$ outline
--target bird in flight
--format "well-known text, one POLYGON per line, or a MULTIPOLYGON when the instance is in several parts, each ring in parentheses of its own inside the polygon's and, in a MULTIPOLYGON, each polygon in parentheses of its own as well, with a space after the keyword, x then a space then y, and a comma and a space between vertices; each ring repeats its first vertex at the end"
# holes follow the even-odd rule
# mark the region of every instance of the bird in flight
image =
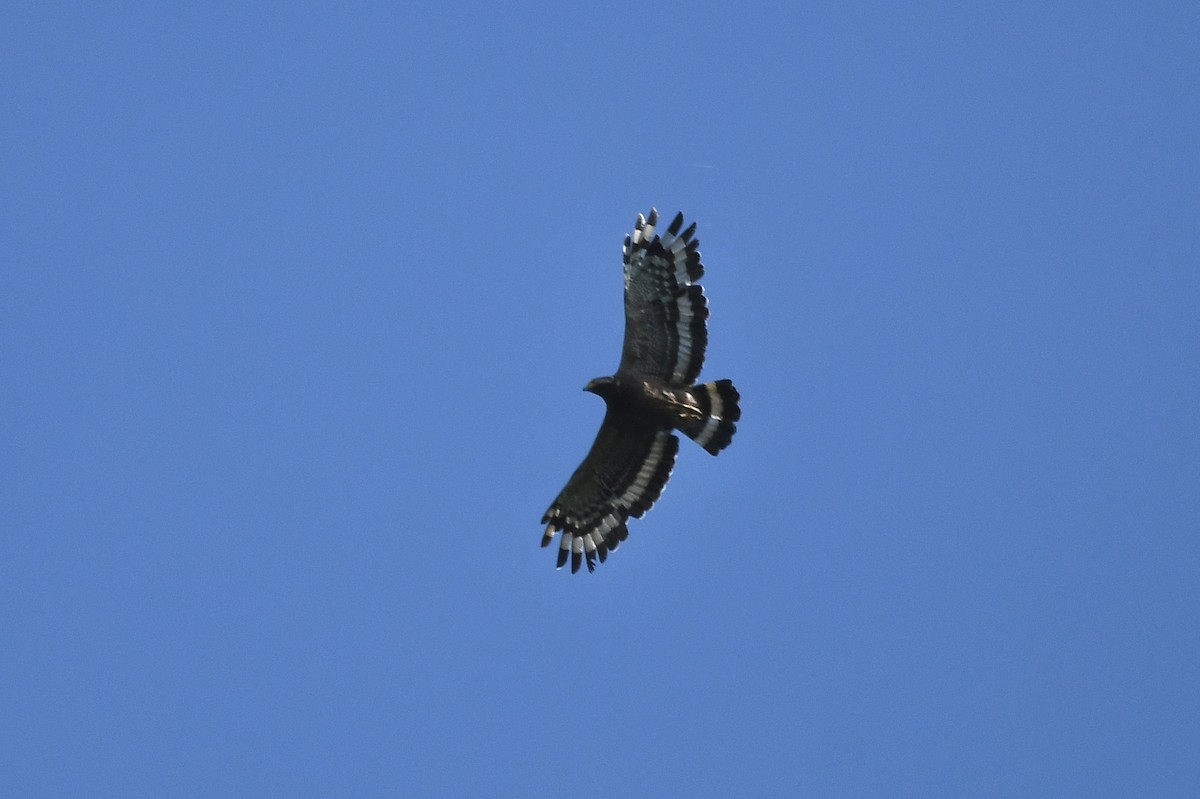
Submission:
POLYGON ((678 213, 662 235, 657 232, 658 212, 652 208, 647 219, 639 214, 632 233, 624 238, 625 332, 621 359, 615 375, 592 379, 584 389, 600 396, 606 401, 606 414, 591 449, 543 517, 546 527, 541 544, 544 548, 561 532, 556 565, 561 568, 570 560, 572 574, 585 562, 590 572, 628 537, 627 518, 641 518, 659 497, 671 473, 680 441, 672 432, 681 431, 714 456, 730 444, 740 417, 739 394, 729 379, 694 385, 703 364, 707 340, 707 302, 702 288, 696 284, 704 272, 693 223, 683 230, 684 216, 678 213))

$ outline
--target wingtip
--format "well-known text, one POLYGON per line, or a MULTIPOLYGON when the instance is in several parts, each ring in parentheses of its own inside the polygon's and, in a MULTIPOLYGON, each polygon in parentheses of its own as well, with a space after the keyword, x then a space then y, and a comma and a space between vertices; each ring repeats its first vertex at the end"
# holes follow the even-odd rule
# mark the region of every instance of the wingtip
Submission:
POLYGON ((677 236, 684 220, 683 212, 678 212, 667 229, 667 233, 672 237, 677 236))
POLYGON ((541 522, 546 525, 540 546, 544 548, 548 546, 552 541, 555 534, 563 528, 561 520, 556 518, 555 507, 552 506, 547 512, 541 522))

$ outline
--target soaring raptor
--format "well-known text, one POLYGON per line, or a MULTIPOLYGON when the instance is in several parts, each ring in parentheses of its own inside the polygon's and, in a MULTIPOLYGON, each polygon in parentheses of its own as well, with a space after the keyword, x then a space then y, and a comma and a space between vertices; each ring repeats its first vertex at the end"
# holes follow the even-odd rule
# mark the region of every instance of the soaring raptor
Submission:
POLYGON ((556 533, 562 532, 556 563, 560 569, 570 557, 573 574, 585 560, 590 572, 628 537, 627 518, 640 518, 659 497, 671 473, 680 441, 671 431, 680 430, 714 456, 731 443, 740 414, 739 394, 729 379, 694 385, 703 363, 707 339, 707 303, 702 289, 697 283, 704 271, 693 224, 683 230, 683 213, 677 214, 662 236, 655 232, 659 214, 652 208, 648 220, 639 214, 632 235, 624 237, 625 331, 621 361, 614 376, 592 379, 584 389, 603 397, 608 409, 590 451, 543 517, 546 526, 542 546, 548 546, 556 533))

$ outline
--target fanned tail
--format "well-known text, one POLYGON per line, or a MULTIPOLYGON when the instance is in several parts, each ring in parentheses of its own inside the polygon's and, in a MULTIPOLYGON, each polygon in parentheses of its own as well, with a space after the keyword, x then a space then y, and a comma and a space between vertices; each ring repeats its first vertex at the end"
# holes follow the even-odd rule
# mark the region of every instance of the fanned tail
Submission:
POLYGON ((739 393, 731 381, 726 379, 697 385, 691 388, 692 397, 702 414, 702 418, 698 420, 691 420, 679 429, 714 456, 729 445, 736 430, 736 421, 740 418, 739 393))

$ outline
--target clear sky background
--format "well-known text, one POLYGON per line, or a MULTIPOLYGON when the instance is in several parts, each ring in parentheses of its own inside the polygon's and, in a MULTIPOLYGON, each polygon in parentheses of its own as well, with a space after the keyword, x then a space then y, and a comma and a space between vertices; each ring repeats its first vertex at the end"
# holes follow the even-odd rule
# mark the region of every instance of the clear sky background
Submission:
POLYGON ((1197 3, 798 3, 672 6, 514 3, 502 8, 448 4, 9 4, 0 33, 0 541, 0 794, 7 796, 1195 796, 1200 777, 1200 17, 1197 3), (538 519, 589 447, 604 408, 582 385, 616 368, 622 335, 620 239, 651 205, 698 221, 712 316, 705 379, 734 378, 745 413, 733 446, 714 459, 686 440, 664 497, 595 575, 555 571, 538 519))

